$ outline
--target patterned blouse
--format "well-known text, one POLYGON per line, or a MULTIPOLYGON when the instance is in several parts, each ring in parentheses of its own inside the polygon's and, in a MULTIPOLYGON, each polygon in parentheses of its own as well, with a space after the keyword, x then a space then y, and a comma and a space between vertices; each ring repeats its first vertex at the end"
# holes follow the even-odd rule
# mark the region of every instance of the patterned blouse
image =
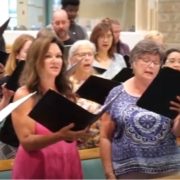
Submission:
POLYGON ((114 88, 107 97, 106 102, 107 102, 114 96, 118 93, 121 93, 118 97, 111 105, 107 111, 111 116, 112 120, 116 123, 116 129, 112 139, 112 161, 115 174, 117 176, 130 172, 137 172, 141 173, 154 174, 166 172, 170 172, 177 171, 180 167, 180 149, 176 145, 176 139, 171 130, 172 124, 172 120, 166 117, 144 109, 137 106, 136 104, 138 97, 131 96, 125 91, 123 85, 121 85, 114 88))

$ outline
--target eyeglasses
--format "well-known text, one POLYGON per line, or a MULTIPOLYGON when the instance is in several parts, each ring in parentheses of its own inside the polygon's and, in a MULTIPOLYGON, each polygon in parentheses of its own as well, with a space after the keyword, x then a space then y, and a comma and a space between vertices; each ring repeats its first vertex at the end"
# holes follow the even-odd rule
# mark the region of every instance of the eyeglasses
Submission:
POLYGON ((77 56, 81 58, 83 58, 87 56, 90 57, 94 56, 94 53, 90 52, 83 52, 81 53, 76 53, 75 56, 77 56))
POLYGON ((109 40, 113 38, 113 35, 111 34, 106 34, 108 35, 103 35, 99 36, 99 38, 105 40, 103 39, 108 39, 109 40))
POLYGON ((166 60, 166 63, 173 64, 178 63, 176 64, 180 64, 180 59, 172 58, 170 58, 166 60))
POLYGON ((145 58, 141 57, 138 59, 143 60, 141 61, 147 65, 151 65, 152 63, 156 66, 160 66, 161 65, 161 61, 159 60, 160 61, 152 60, 149 58, 147 58, 143 57, 145 58))

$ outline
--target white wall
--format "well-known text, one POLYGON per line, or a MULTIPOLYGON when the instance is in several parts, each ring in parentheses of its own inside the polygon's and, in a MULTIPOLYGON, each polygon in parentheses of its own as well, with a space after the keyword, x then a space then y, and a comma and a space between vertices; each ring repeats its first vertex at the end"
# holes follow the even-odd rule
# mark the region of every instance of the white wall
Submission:
POLYGON ((5 39, 6 45, 12 45, 14 41, 19 35, 24 34, 29 34, 35 37, 36 37, 37 31, 28 31, 30 30, 26 31, 21 31, 15 30, 17 31, 6 30, 3 35, 4 39, 5 39))
POLYGON ((4 1, 1 0, 0 10, 1 14, 0 22, 0 26, 9 18, 8 5, 8 0, 2 0, 4 1))
POLYGON ((128 44, 131 50, 133 48, 136 43, 143 39, 146 33, 147 32, 141 31, 143 32, 121 32, 121 38, 122 42, 124 42, 128 44))
POLYGON ((44 13, 45 5, 45 1, 43 0, 17 0, 17 15, 18 25, 23 25, 27 27, 29 29, 33 27, 33 26, 40 27, 45 23, 45 17, 44 13))
MULTIPOLYGON (((121 32, 121 40, 129 45, 129 46, 131 50, 138 41, 143 39, 145 34, 145 32, 121 32)), ((33 35, 35 37, 36 37, 37 31, 5 31, 4 36, 5 40, 7 45, 11 45, 16 38, 21 34, 26 33, 33 35)))
POLYGON ((28 27, 31 28, 32 26, 36 26, 37 28, 42 27, 45 23, 45 11, 44 13, 45 7, 45 1, 43 0, 28 0, 28 27))

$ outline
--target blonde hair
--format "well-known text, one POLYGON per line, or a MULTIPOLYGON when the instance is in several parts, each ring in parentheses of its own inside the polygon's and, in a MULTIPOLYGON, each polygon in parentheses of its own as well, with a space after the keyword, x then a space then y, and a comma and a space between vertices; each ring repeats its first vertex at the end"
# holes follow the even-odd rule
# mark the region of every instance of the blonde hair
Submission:
POLYGON ((15 40, 12 46, 10 55, 9 56, 9 57, 5 66, 5 75, 11 75, 14 70, 15 69, 17 64, 17 60, 16 58, 19 53, 23 47, 26 42, 30 40, 33 41, 34 39, 34 37, 28 34, 23 34, 19 36, 15 39, 15 40))
POLYGON ((152 40, 160 44, 164 44, 164 36, 161 32, 154 30, 150 31, 144 36, 144 39, 152 40))

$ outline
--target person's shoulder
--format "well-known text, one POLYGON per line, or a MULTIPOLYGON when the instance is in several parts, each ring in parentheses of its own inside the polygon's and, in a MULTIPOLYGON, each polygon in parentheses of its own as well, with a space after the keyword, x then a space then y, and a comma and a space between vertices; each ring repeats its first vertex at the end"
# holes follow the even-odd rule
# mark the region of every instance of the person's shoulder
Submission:
POLYGON ((75 29, 83 29, 81 30, 85 29, 80 25, 76 23, 72 23, 74 24, 71 24, 70 28, 75 29))
POLYGON ((110 92, 111 95, 113 96, 117 94, 118 93, 123 90, 123 85, 121 84, 119 85, 114 87, 110 92))
POLYGON ((87 33, 86 29, 82 26, 76 23, 72 23, 74 24, 71 24, 70 29, 71 32, 75 31, 76 32, 82 33, 85 37, 87 37, 87 33))
POLYGON ((117 94, 121 93, 123 89, 122 85, 121 84, 117 86, 110 90, 110 91, 106 99, 105 103, 109 101, 116 96, 117 96, 117 94))
POLYGON ((27 87, 25 86, 21 86, 23 87, 18 88, 14 95, 14 101, 24 97, 25 96, 29 94, 30 94, 30 93, 27 87))
POLYGON ((75 43, 75 39, 71 37, 67 40, 63 41, 63 44, 66 46, 70 46, 74 44, 75 43))
POLYGON ((126 63, 124 59, 123 55, 122 55, 118 53, 114 53, 114 60, 115 60, 117 64, 119 64, 124 67, 127 67, 126 63))
POLYGON ((129 49, 129 45, 126 43, 121 41, 120 43, 122 47, 123 46, 129 49))
POLYGON ((45 25, 47 26, 42 29, 52 29, 52 27, 53 29, 52 24, 47 24, 49 25, 45 25))
POLYGON ((124 59, 122 55, 118 53, 115 52, 114 54, 115 58, 121 59, 120 58, 124 59))
POLYGON ((113 90, 115 91, 119 91, 120 89, 120 92, 123 88, 123 84, 121 82, 119 85, 114 87, 113 90))

